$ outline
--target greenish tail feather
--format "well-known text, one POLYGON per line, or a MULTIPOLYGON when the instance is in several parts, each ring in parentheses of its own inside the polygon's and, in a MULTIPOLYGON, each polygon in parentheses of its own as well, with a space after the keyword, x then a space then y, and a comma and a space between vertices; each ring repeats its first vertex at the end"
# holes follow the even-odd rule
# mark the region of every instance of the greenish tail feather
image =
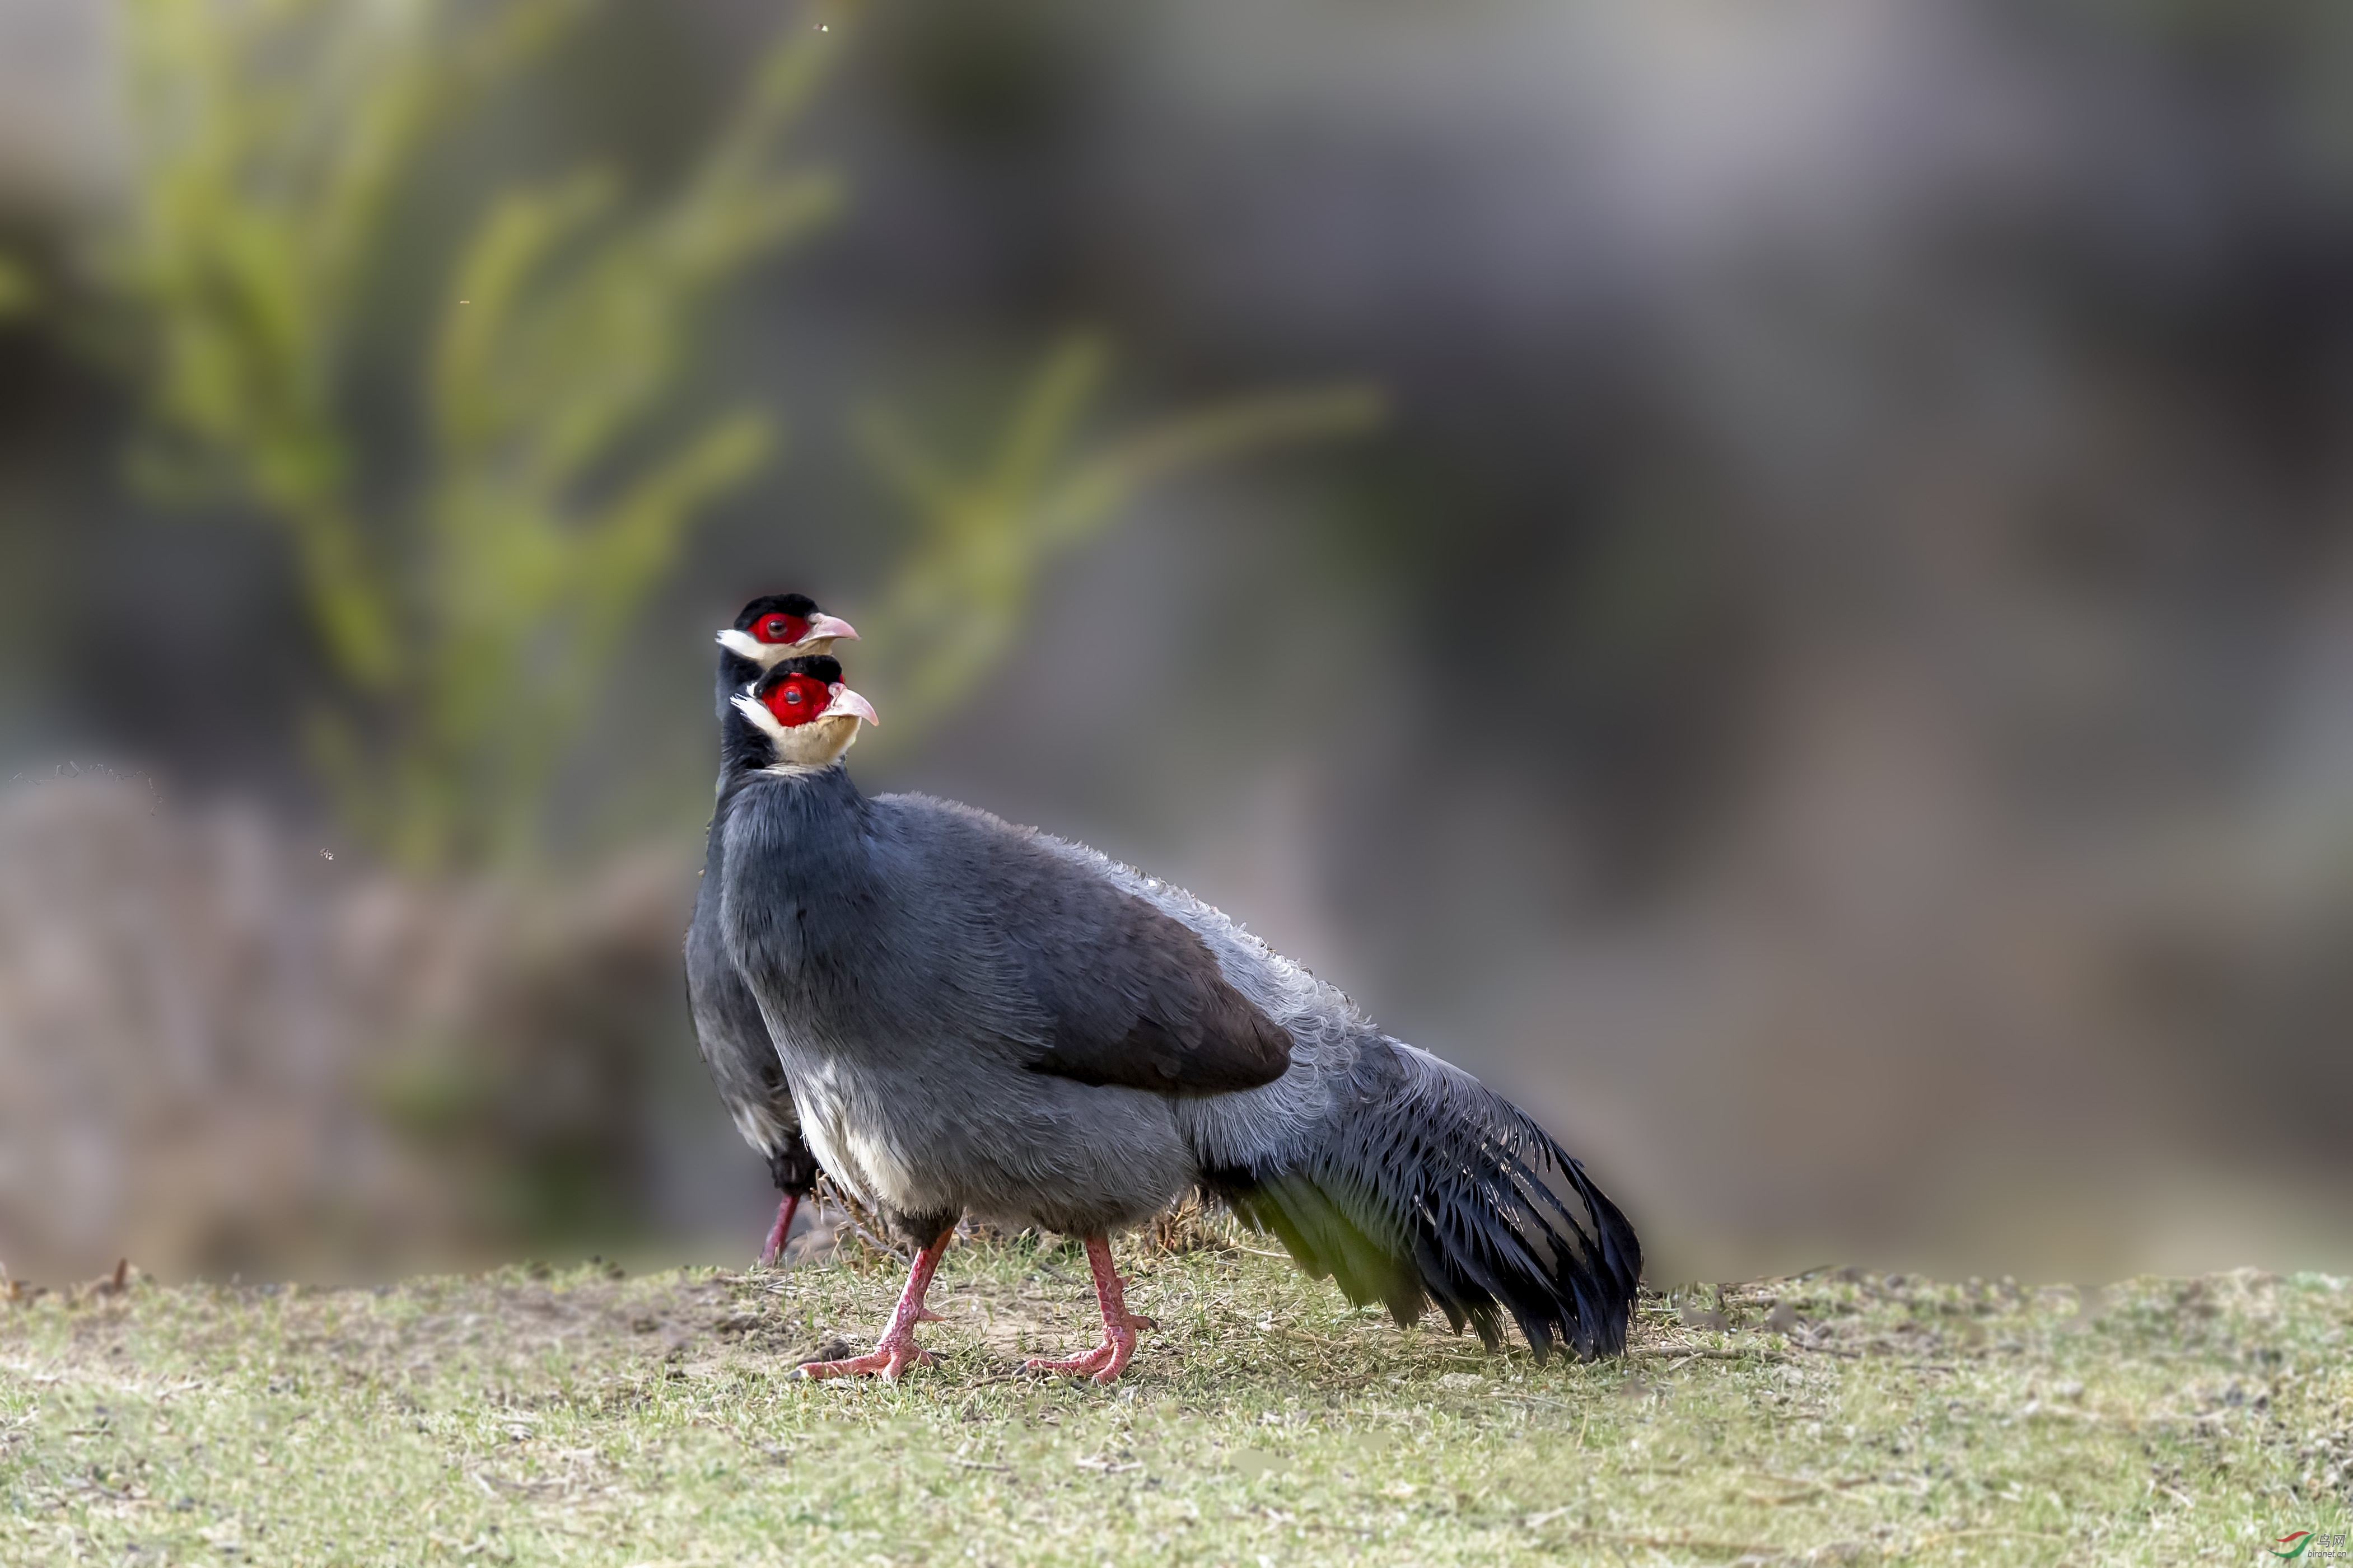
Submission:
POLYGON ((1384 1304, 1401 1326, 1417 1322, 1430 1300, 1409 1251, 1398 1239, 1378 1239, 1367 1231, 1391 1232, 1395 1227, 1370 1223, 1366 1205, 1349 1205, 1360 1218, 1352 1215, 1309 1178, 1287 1173, 1228 1194, 1229 1202, 1248 1223, 1276 1237, 1293 1258, 1314 1278, 1332 1278, 1352 1305, 1384 1304))
POLYGON ((1402 1325, 1415 1322, 1433 1300, 1456 1331, 1471 1326, 1491 1350, 1499 1348, 1506 1311, 1541 1361, 1556 1342, 1587 1357, 1622 1351, 1641 1270, 1641 1244, 1623 1215, 1556 1142, 1519 1109, 1436 1058, 1382 1042, 1359 1063, 1357 1092, 1308 1145, 1282 1160, 1211 1173, 1208 1184, 1248 1222, 1275 1236, 1311 1276, 1331 1278, 1357 1306, 1381 1301, 1402 1325))

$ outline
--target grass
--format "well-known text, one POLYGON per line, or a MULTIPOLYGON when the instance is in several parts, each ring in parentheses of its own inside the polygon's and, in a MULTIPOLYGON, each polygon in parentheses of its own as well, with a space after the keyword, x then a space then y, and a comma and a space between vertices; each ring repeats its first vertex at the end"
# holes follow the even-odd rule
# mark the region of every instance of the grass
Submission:
POLYGON ((2353 1289, 2325 1276, 2141 1279, 2101 1292, 1825 1274, 1646 1301, 1630 1355, 1596 1364, 1546 1363, 1350 1310, 1331 1289, 1233 1244, 1174 1254, 1123 1247, 1134 1307, 1158 1319, 1124 1382, 1110 1389, 1018 1374, 1018 1355, 1092 1342, 1091 1297, 1079 1255, 1016 1241, 955 1248, 932 1298, 948 1320, 923 1331, 941 1359, 897 1385, 793 1381, 796 1360, 873 1335, 897 1286, 895 1270, 870 1257, 763 1273, 517 1269, 371 1290, 107 1283, 0 1304, 0 1562, 152 1563, 1303 1563, 2247 1562, 2291 1530, 2345 1531, 2353 1460, 2353 1289))

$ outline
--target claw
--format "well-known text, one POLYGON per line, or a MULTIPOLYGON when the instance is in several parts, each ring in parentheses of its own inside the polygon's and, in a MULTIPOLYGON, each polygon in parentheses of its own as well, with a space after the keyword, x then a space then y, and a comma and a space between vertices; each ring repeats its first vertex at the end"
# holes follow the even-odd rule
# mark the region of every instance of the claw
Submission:
POLYGON ((795 1376, 813 1380, 848 1376, 880 1375, 890 1381, 897 1381, 910 1365, 931 1365, 935 1358, 929 1352, 915 1344, 910 1337, 902 1337, 894 1343, 887 1338, 874 1352, 860 1356, 839 1360, 805 1363, 795 1368, 795 1376))
POLYGON ((1097 1384, 1107 1384, 1116 1380, 1135 1351, 1139 1331, 1157 1329, 1151 1319, 1124 1310, 1124 1281, 1115 1272, 1107 1239, 1089 1237, 1084 1242, 1098 1293, 1104 1325, 1103 1344, 1077 1356, 1054 1360, 1034 1358, 1022 1363, 1025 1371, 1090 1375, 1097 1384))
POLYGON ((918 1253, 890 1322, 871 1353, 844 1359, 805 1363, 796 1368, 795 1376, 810 1380, 877 1374, 896 1382, 909 1366, 932 1364, 934 1357, 914 1342, 913 1330, 919 1321, 943 1320, 924 1306, 923 1298, 938 1262, 954 1234, 952 1228, 918 1253))
POLYGON ((1099 1384, 1107 1384, 1116 1380, 1132 1356, 1137 1342, 1134 1328, 1106 1325, 1103 1343, 1080 1355, 1058 1359, 1033 1358, 1022 1363, 1024 1370, 1043 1373, 1087 1375, 1099 1384))

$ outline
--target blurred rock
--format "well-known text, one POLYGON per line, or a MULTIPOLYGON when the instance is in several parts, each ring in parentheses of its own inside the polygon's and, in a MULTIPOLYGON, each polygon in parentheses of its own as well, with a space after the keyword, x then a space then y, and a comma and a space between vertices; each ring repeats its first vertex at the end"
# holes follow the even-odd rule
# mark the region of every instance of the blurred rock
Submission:
POLYGON ((87 777, 15 788, 0 800, 0 1258, 17 1274, 87 1273, 124 1253, 155 1272, 384 1271, 408 1261, 642 1223, 649 1156, 641 1093, 649 1047, 677 1033, 677 949, 691 879, 666 855, 618 860, 580 886, 536 887, 483 877, 440 886, 399 880, 275 833, 251 811, 169 811, 140 782, 87 777))

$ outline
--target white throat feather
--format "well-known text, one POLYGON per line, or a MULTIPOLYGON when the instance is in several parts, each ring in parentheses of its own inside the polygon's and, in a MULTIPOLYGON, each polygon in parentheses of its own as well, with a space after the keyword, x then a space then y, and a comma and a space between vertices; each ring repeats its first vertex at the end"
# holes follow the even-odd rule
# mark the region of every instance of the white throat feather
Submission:
POLYGON ((793 727, 782 723, 759 699, 741 692, 731 699, 737 710, 771 740, 778 760, 757 771, 780 776, 793 776, 823 769, 839 758, 856 741, 860 721, 853 715, 824 716, 793 727))
POLYGON ((829 637, 813 637, 797 644, 773 644, 761 642, 747 632, 728 627, 714 634, 718 645, 766 670, 786 658, 825 653, 836 639, 829 637))

